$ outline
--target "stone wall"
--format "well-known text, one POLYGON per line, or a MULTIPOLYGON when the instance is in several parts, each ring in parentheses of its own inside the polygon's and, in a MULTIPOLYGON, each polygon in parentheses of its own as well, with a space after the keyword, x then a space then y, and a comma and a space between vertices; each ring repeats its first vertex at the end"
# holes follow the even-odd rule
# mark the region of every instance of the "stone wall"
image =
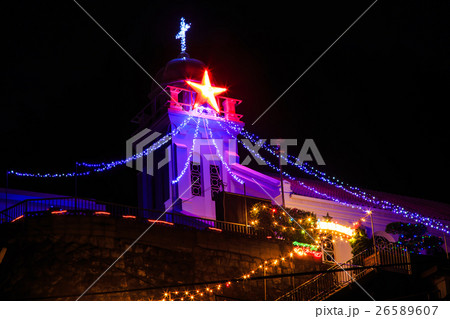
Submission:
MULTIPOLYGON (((162 298, 164 291, 181 291, 204 288, 206 285, 182 286, 187 284, 235 279, 256 268, 265 260, 287 255, 293 246, 276 239, 259 239, 241 234, 201 230, 177 226, 155 225, 111 267, 114 261, 149 227, 148 223, 102 216, 49 216, 23 219, 11 224, 0 224, 0 248, 8 248, 0 266, 0 300, 75 300, 104 272, 104 276, 83 296, 82 300, 158 300, 162 298)), ((244 282, 234 283, 228 288, 224 286, 207 297, 197 298, 203 300, 264 300, 264 280, 249 280, 244 282)), ((309 257, 288 259, 277 266, 270 266, 267 275, 312 271, 323 268, 321 262, 309 257)), ((267 300, 273 300, 312 276, 299 276, 266 280, 267 300)), ((261 270, 257 275, 263 275, 261 270)))

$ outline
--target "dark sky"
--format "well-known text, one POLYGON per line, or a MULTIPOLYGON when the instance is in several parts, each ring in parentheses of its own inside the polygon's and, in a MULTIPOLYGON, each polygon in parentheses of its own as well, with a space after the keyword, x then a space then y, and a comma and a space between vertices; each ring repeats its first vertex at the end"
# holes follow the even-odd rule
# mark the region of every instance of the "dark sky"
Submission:
MULTIPOLYGON (((450 203, 447 181, 450 176, 447 157, 448 141, 448 117, 450 73, 450 2, 442 0, 378 1, 273 107, 252 127, 253 121, 365 10, 373 1, 331 1, 259 2, 127 1, 116 2, 79 0, 81 5, 153 76, 171 59, 179 54, 179 42, 174 39, 182 16, 193 25, 188 32, 188 51, 191 56, 205 62, 210 68, 214 83, 229 87, 228 96, 244 100, 237 110, 243 114, 247 129, 264 138, 296 138, 301 142, 306 138, 314 139, 327 165, 321 169, 351 184, 365 188, 436 200, 450 203)), ((2 59, 3 89, 0 116, 1 170, 13 169, 30 172, 46 172, 73 171, 75 160, 92 162, 119 159, 125 157, 125 141, 132 136, 135 128, 129 121, 146 103, 152 81, 72 0, 59 1, 15 1, 2 8, 4 27, 2 31, 3 53, 8 55, 2 59)), ((101 176, 79 179, 79 195, 134 204, 135 192, 134 169, 121 168, 101 176)), ((10 177, 10 187, 67 194, 73 194, 73 180, 53 181, 10 177)), ((292 154, 296 156, 301 148, 292 148, 292 154)), ((6 185, 3 177, 0 186, 6 185)))

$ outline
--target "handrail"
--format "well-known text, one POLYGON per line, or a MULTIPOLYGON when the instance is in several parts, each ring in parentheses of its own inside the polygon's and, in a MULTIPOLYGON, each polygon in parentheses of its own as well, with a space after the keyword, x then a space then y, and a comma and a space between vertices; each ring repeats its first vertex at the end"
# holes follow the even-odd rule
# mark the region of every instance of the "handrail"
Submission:
POLYGON ((385 270, 411 274, 410 257, 409 252, 402 246, 392 243, 383 247, 377 247, 376 252, 372 247, 354 256, 346 262, 332 266, 327 270, 332 270, 342 268, 344 272, 325 272, 314 277, 303 283, 294 289, 278 298, 277 300, 324 300, 333 294, 339 291, 355 281, 365 276, 374 270, 374 268, 367 268, 363 266, 371 266, 395 264, 395 266, 390 266, 385 270), (356 266, 361 266, 362 269, 354 269, 356 266))
POLYGON ((265 235, 265 233, 254 229, 243 224, 193 216, 190 216, 174 212, 166 212, 121 204, 99 201, 99 200, 75 197, 57 197, 53 198, 33 199, 27 199, 7 208, 1 212, 0 223, 10 222, 22 217, 34 217, 38 215, 43 215, 46 211, 57 210, 68 210, 70 215, 77 212, 84 212, 84 214, 91 214, 95 211, 108 211, 110 215, 115 217, 132 216, 140 219, 159 220, 174 224, 196 228, 200 228, 221 231, 227 231, 253 235, 265 235))
POLYGON ((0 214, 4 215, 7 214, 7 211, 16 207, 23 204, 26 201, 28 201, 28 199, 26 200, 24 200, 17 203, 4 209, 0 211, 0 214))

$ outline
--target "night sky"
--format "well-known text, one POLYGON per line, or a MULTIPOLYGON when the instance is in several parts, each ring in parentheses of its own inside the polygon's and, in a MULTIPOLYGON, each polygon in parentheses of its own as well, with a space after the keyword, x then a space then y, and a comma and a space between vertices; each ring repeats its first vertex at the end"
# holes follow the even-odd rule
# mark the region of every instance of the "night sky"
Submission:
MULTIPOLYGON (((235 3, 231 2, 119 1, 78 1, 151 75, 155 75, 165 64, 179 54, 179 42, 174 38, 182 16, 193 25, 187 34, 188 54, 208 64, 214 84, 229 87, 228 96, 244 100, 237 112, 243 114, 247 129, 264 138, 314 139, 326 163, 321 169, 351 184, 364 188, 429 199, 450 203, 447 183, 450 173, 447 157, 448 141, 448 117, 450 73, 450 2, 442 0, 378 1, 255 125, 251 125, 264 110, 312 64, 373 1, 315 1, 235 3)), ((0 116, 1 155, 0 171, 11 169, 28 172, 73 172, 75 161, 98 162, 125 158, 125 141, 132 136, 136 128, 129 120, 147 104, 152 80, 71 0, 60 1, 16 1, 3 6, 2 51, 8 56, 2 59, 3 89, 0 116)), ((128 168, 120 168, 102 175, 79 179, 78 195, 135 205, 136 193, 135 170, 128 168)), ((10 177, 9 187, 70 195, 74 193, 74 180, 38 180, 10 177)), ((292 147, 289 154, 298 155, 301 147, 292 147)), ((5 178, 0 178, 0 186, 5 186, 5 178)))

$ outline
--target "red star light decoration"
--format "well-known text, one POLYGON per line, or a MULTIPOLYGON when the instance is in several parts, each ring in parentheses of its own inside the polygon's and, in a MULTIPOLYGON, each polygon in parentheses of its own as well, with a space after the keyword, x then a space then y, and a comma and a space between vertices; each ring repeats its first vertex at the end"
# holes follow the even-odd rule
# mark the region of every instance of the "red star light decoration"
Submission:
POLYGON ((220 113, 220 110, 216 100, 216 96, 226 91, 226 88, 213 87, 211 84, 208 72, 206 69, 201 84, 194 82, 186 80, 186 83, 194 89, 197 93, 196 101, 195 101, 193 109, 206 102, 218 113, 220 113))

